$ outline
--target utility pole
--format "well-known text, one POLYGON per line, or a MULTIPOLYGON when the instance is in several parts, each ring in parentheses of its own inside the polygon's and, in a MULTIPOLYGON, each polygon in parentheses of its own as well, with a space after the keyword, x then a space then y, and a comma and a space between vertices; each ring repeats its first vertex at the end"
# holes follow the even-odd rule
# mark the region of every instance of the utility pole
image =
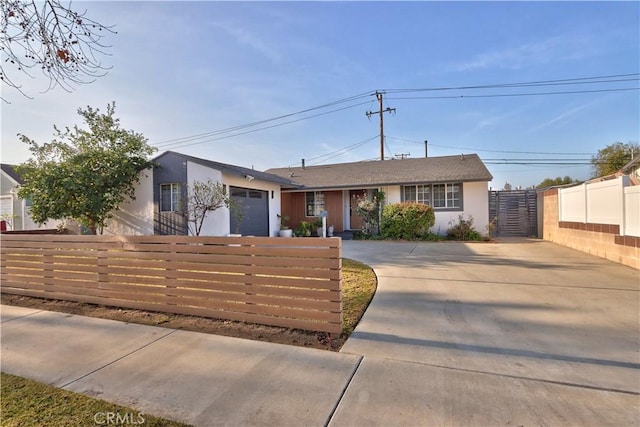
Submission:
POLYGON ((388 112, 395 112, 397 109, 388 107, 385 109, 383 109, 383 93, 376 91, 375 94, 379 102, 379 111, 374 112, 370 111, 366 112, 368 118, 375 114, 379 114, 380 118, 380 160, 384 160, 384 132, 383 117, 383 113, 388 112))

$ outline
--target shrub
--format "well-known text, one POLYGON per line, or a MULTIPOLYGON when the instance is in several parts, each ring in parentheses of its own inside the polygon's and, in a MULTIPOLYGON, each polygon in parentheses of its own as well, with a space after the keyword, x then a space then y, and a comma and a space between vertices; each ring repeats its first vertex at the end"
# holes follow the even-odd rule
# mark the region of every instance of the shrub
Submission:
POLYGON ((382 214, 382 223, 381 225, 383 237, 389 238, 413 240, 428 236, 429 230, 435 223, 435 215, 432 207, 419 203, 396 203, 384 207, 382 214))
POLYGON ((458 222, 454 224, 453 220, 449 222, 450 227, 446 233, 447 238, 451 240, 466 241, 470 240, 475 241, 483 240, 483 236, 473 227, 473 217, 471 216, 467 219, 465 219, 463 214, 458 216, 458 222))

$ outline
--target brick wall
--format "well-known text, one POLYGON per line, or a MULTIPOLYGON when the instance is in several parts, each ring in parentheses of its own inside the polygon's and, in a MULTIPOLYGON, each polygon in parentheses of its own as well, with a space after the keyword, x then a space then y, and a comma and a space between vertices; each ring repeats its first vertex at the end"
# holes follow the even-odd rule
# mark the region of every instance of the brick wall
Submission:
POLYGON ((636 237, 619 235, 619 226, 614 225, 559 221, 558 208, 558 189, 552 189, 544 192, 543 199, 543 238, 552 242, 620 263, 640 270, 640 238, 636 237))

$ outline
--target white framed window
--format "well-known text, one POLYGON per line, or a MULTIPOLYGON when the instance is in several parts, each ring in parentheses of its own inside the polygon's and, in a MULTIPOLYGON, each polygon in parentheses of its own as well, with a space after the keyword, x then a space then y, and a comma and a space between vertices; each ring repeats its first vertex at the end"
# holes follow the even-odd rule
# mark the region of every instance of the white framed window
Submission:
POLYGON ((445 184, 417 185, 403 186, 403 201, 408 202, 414 202, 426 204, 431 206, 435 209, 447 209, 458 210, 462 208, 462 183, 443 183, 445 184))
POLYGON ((325 210, 324 197, 324 192, 306 192, 305 196, 306 216, 309 217, 314 217, 319 216, 322 211, 325 210))
POLYGON ((178 207, 180 196, 180 185, 177 183, 170 183, 166 184, 160 184, 160 212, 174 212, 178 211, 178 207))

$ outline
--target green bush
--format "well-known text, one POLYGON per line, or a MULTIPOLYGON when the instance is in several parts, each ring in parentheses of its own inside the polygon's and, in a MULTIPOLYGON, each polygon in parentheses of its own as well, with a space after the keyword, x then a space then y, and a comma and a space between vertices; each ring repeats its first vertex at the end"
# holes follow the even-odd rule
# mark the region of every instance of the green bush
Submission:
POLYGON ((450 227, 446 233, 447 239, 451 240, 466 241, 478 241, 483 240, 483 236, 473 227, 473 217, 471 216, 466 220, 462 214, 458 216, 458 222, 454 223, 453 221, 449 222, 450 227))
POLYGON ((398 203, 387 205, 383 208, 381 228, 383 237, 387 238, 413 240, 425 237, 429 235, 429 230, 435 223, 435 214, 433 208, 427 205, 419 203, 398 203))

